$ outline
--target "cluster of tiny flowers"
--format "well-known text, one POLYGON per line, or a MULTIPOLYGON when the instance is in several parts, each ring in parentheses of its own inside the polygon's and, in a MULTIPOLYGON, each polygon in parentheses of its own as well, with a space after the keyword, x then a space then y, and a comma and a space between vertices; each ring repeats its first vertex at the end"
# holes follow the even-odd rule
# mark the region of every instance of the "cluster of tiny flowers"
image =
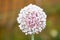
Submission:
POLYGON ((33 34, 37 33, 37 34, 43 30, 41 29, 44 29, 46 25, 46 15, 42 8, 41 8, 38 6, 31 4, 29 4, 29 5, 25 7, 22 9, 21 10, 19 14, 18 15, 17 22, 18 20, 19 26, 23 33, 24 32, 27 36, 27 34, 31 34, 29 35, 33 34))

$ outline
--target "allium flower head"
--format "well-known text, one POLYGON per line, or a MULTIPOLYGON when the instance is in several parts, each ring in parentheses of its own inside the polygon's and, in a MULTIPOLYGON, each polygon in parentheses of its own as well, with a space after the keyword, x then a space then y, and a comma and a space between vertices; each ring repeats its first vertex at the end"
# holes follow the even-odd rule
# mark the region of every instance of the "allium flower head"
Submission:
POLYGON ((18 20, 19 26, 22 31, 23 32, 27 35, 28 34, 33 34, 37 33, 37 34, 43 30, 41 29, 44 29, 46 25, 46 15, 42 8, 39 7, 35 5, 31 4, 29 4, 29 5, 25 7, 22 9, 21 10, 19 14, 18 15, 17 22, 18 20))

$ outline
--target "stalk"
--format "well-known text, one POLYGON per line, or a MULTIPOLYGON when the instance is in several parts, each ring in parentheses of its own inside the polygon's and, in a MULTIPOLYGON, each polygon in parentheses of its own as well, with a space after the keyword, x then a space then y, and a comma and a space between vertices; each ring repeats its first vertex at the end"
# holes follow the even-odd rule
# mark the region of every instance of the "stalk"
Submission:
POLYGON ((31 35, 31 40, 34 40, 34 34, 31 35))

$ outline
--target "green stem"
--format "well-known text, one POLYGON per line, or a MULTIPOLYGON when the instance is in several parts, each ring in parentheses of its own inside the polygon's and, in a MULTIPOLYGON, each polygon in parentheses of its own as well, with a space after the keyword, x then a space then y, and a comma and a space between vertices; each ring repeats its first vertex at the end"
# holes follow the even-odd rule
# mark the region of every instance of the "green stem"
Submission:
POLYGON ((31 35, 31 40, 34 40, 34 34, 31 35))

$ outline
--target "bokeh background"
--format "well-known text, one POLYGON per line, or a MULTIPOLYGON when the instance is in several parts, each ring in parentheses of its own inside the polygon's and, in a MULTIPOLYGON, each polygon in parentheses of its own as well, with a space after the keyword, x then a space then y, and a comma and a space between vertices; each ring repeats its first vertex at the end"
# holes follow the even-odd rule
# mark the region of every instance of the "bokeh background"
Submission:
POLYGON ((28 36, 24 35, 24 33, 21 33, 23 32, 19 29, 18 24, 16 18, 17 20, 18 14, 22 8, 23 8, 29 4, 31 3, 41 7, 42 8, 43 8, 47 15, 47 23, 45 24, 47 24, 45 29, 40 33, 39 34, 35 34, 35 40, 60 40, 60 0, 0 0, 0 40, 31 40, 30 37, 30 35, 26 35, 28 36))

